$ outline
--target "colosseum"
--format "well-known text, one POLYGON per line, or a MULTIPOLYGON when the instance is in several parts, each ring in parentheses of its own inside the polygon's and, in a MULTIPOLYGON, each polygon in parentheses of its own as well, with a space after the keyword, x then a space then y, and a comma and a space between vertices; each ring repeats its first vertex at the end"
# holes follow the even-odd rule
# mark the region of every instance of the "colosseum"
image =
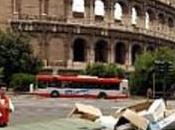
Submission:
POLYGON ((164 46, 175 47, 175 0, 5 0, 1 0, 0 3, 1 6, 0 11, 0 25, 1 29, 10 28, 14 30, 26 33, 31 36, 31 44, 34 49, 34 54, 42 58, 46 68, 69 69, 81 69, 85 67, 87 63, 101 62, 104 63, 116 63, 127 69, 131 68, 138 54, 147 51, 153 51, 158 48, 164 46))

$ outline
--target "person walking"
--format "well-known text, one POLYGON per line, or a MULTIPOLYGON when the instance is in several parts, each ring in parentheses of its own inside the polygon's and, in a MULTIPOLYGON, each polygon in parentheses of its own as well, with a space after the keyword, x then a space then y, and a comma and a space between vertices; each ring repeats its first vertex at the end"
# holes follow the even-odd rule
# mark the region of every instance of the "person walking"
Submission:
POLYGON ((147 91, 147 98, 148 100, 152 98, 153 98, 153 92, 151 88, 148 88, 147 91))
POLYGON ((9 121, 9 117, 10 111, 11 113, 14 109, 14 108, 11 101, 10 96, 9 98, 6 94, 6 87, 4 86, 0 86, 0 127, 6 127, 8 125, 9 121))

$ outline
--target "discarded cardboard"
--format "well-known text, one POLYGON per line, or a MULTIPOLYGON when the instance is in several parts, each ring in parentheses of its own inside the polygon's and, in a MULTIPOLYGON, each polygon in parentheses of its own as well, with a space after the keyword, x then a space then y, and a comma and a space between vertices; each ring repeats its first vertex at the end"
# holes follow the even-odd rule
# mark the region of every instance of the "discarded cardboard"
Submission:
POLYGON ((159 100, 155 100, 148 110, 149 111, 147 111, 142 115, 149 120, 151 122, 156 122, 164 118, 166 107, 164 101, 161 99, 157 99, 159 100))
POLYGON ((150 101, 146 100, 146 101, 139 103, 126 107, 118 109, 114 114, 111 114, 116 118, 117 118, 121 116, 123 112, 127 109, 129 109, 133 111, 138 112, 146 110, 148 110, 148 109, 152 103, 152 101, 150 101))
MULTIPOLYGON (((89 105, 87 105, 76 103, 74 108, 70 114, 69 113, 69 117, 75 117, 81 118, 92 121, 95 121, 95 123, 99 124, 103 127, 101 128, 105 128, 108 130, 137 130, 135 129, 144 130, 163 130, 163 129, 168 127, 173 123, 175 123, 175 110, 170 110, 166 109, 165 103, 162 99, 158 99, 153 102, 151 101, 147 101, 136 104, 128 107, 120 108, 111 116, 104 116, 101 111, 97 108, 89 105)), ((174 125, 173 130, 175 127, 174 125)))
POLYGON ((68 116, 69 117, 75 117, 73 116, 77 117, 89 120, 94 121, 98 118, 103 115, 101 111, 100 110, 100 109, 94 107, 89 105, 87 105, 76 103, 75 106, 71 112, 68 116))
POLYGON ((171 124, 175 123, 175 113, 174 113, 169 116, 156 123, 150 125, 150 130, 157 130, 170 129, 175 129, 175 128, 168 128, 171 124))
POLYGON ((109 130, 117 129, 118 130, 131 130, 133 127, 133 125, 129 123, 127 122, 129 121, 125 121, 122 125, 116 126, 119 120, 119 118, 121 118, 124 112, 128 109, 135 111, 140 111, 145 109, 149 107, 151 103, 147 101, 143 101, 145 102, 138 103, 138 104, 127 107, 119 108, 111 117, 113 118, 108 118, 108 119, 107 121, 107 116, 105 117, 106 116, 100 117, 101 118, 97 119, 99 121, 97 122, 101 124, 101 125, 109 130), (110 122, 112 123, 109 123, 110 122))
POLYGON ((170 115, 174 113, 175 113, 175 109, 166 109, 165 111, 165 115, 164 113, 165 117, 171 116, 170 115))
POLYGON ((131 124, 139 129, 144 130, 146 130, 148 128, 149 122, 148 120, 141 116, 140 116, 135 112, 131 110, 127 109, 122 115, 119 120, 118 122, 119 123, 115 125, 118 126, 118 127, 122 125, 127 123, 131 123, 131 124), (123 120, 123 124, 119 124, 120 120, 123 120))
POLYGON ((117 119, 112 116, 102 116, 98 118, 95 122, 99 124, 103 127, 108 129, 109 130, 113 130, 117 122, 118 122, 118 117, 117 119))
MULTIPOLYGON (((117 130, 132 130, 133 128, 133 126, 129 123, 127 123, 125 124, 118 127, 117 126, 117 130)), ((116 130, 115 128, 114 130, 116 130)))
POLYGON ((153 102, 153 101, 146 100, 146 101, 139 103, 136 104, 128 107, 128 109, 133 110, 131 111, 139 112, 144 110, 148 110, 151 105, 153 102))

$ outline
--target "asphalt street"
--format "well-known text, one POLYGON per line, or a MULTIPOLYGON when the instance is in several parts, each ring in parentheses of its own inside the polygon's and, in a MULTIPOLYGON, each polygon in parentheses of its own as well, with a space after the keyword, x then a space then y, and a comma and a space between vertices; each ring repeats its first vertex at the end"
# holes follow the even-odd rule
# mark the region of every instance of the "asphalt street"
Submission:
MULTIPOLYGON (((73 99, 67 98, 46 98, 34 96, 24 95, 17 96, 12 96, 12 100, 15 106, 15 111, 11 115, 10 125, 12 126, 21 124, 25 124, 29 123, 46 121, 53 120, 60 118, 65 118, 69 114, 75 103, 82 103, 90 105, 92 105, 101 109, 103 113, 103 114, 107 115, 112 113, 114 112, 120 107, 128 106, 142 101, 146 99, 135 98, 133 99, 113 100, 91 99, 79 98, 80 99, 74 98, 73 99)), ((169 107, 174 108, 175 108, 175 101, 171 100, 173 101, 168 101, 168 103, 169 107)))

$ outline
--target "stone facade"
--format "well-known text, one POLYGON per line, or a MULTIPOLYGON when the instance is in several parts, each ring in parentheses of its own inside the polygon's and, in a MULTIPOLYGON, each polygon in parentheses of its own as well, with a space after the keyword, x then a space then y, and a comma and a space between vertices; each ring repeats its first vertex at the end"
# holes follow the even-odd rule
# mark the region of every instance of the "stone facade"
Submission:
POLYGON ((153 51, 162 46, 175 47, 175 4, 174 0, 99 0, 79 0, 79 10, 74 10, 73 6, 75 5, 76 0, 21 0, 1 0, 0 5, 4 5, 0 7, 0 26, 2 29, 9 28, 29 34, 31 37, 31 44, 34 49, 34 54, 40 56, 43 60, 45 64, 45 67, 61 68, 68 69, 79 69, 84 68, 87 63, 101 62, 106 63, 117 63, 126 69, 130 69, 134 63, 136 56, 144 51, 153 51), (96 13, 96 10, 100 10, 104 11, 104 14, 100 14, 96 13), (117 15, 119 14, 118 10, 120 10, 121 16, 117 15), (100 2, 101 6, 98 5, 100 2), (135 15, 135 18, 132 16, 135 15))

